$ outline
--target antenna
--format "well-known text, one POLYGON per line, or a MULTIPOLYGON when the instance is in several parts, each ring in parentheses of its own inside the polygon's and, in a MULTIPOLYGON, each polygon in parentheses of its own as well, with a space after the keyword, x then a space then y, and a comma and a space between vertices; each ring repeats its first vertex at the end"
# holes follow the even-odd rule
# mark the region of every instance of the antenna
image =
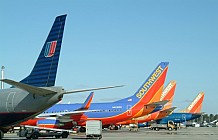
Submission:
MULTIPOLYGON (((3 65, 1 68, 1 78, 3 81, 4 77, 4 71, 5 67, 3 65)), ((4 89, 4 83, 5 82, 1 81, 1 89, 4 89)))

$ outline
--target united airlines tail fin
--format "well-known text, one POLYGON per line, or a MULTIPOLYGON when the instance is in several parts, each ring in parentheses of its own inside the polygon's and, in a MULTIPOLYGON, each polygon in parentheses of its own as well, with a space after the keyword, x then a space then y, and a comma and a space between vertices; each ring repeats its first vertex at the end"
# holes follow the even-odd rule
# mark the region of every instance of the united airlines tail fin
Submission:
POLYGON ((201 113, 202 104, 204 99, 204 92, 200 92, 192 102, 186 109, 181 111, 181 112, 192 113, 201 113))
POLYGON ((169 83, 164 89, 162 93, 160 101, 161 99, 161 101, 165 100, 169 100, 169 102, 164 106, 163 110, 168 109, 172 107, 172 103, 174 96, 176 85, 176 81, 173 80, 169 82, 169 83))
POLYGON ((27 77, 20 81, 22 83, 23 83, 34 86, 41 87, 47 87, 54 86, 55 84, 56 75, 57 71, 58 64, 60 53, 63 35, 66 17, 66 15, 62 15, 57 17, 56 18, 53 25, 45 42, 37 60, 31 72, 27 77))

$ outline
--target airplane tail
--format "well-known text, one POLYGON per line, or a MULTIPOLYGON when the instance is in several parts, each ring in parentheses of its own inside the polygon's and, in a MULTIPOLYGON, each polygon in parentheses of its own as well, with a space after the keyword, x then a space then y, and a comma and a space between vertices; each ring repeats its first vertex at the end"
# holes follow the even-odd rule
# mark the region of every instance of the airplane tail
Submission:
POLYGON ((34 86, 41 87, 47 87, 54 86, 55 84, 55 82, 57 70, 59 58, 61 47, 64 29, 65 22, 66 18, 67 15, 63 15, 56 17, 56 18, 53 25, 45 42, 37 60, 31 72, 27 77, 20 81, 22 83, 34 86))
POLYGON ((173 80, 171 81, 170 82, 164 89, 162 93, 160 101, 161 99, 161 101, 165 100, 169 100, 169 102, 164 106, 163 110, 168 109, 172 107, 172 103, 174 96, 176 85, 176 81, 173 80))
POLYGON ((154 70, 150 75, 146 81, 140 87, 133 96, 128 97, 115 102, 127 102, 125 101, 131 102, 129 101, 134 102, 136 103, 140 101, 148 103, 153 99, 155 93, 159 90, 161 86, 163 86, 165 80, 169 62, 161 62, 154 70))
POLYGON ((152 107, 149 111, 145 107, 145 105, 150 103, 153 102, 155 95, 159 93, 160 89, 162 94, 162 90, 161 87, 163 87, 166 76, 166 75, 168 68, 168 62, 161 62, 154 70, 148 78, 137 91, 134 95, 117 101, 115 102, 126 102, 129 104, 131 104, 127 106, 129 112, 131 112, 133 118, 135 118, 144 115, 148 112, 154 111, 152 107), (139 112, 138 110, 140 108, 139 112), (134 109, 137 108, 138 108, 138 109, 134 109))
POLYGON ((94 92, 91 92, 89 96, 88 96, 86 100, 81 107, 82 108, 77 109, 80 110, 88 110, 91 104, 93 96, 94 96, 94 92))
POLYGON ((202 104, 204 99, 204 92, 200 92, 192 102, 186 109, 181 111, 181 112, 192 113, 201 113, 202 104))

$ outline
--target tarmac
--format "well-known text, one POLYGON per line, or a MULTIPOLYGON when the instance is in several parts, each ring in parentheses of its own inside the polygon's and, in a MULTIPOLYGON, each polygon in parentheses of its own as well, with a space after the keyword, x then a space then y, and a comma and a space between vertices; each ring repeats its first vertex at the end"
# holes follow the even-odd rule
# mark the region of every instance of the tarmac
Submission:
MULTIPOLYGON (((102 139, 105 140, 110 140, 114 139, 119 140, 143 140, 147 139, 152 140, 172 140, 170 139, 177 140, 185 139, 198 140, 207 140, 205 139, 212 140, 218 140, 218 127, 201 127, 197 128, 189 127, 187 128, 182 128, 176 131, 175 130, 171 131, 165 130, 156 131, 148 129, 149 128, 140 128, 139 131, 130 131, 126 128, 122 128, 121 130, 103 130, 102 135, 102 139)), ((86 133, 81 133, 77 134, 72 134, 66 139, 86 139, 85 134, 86 133)), ((11 133, 7 133, 3 139, 9 139, 24 140, 27 138, 19 138, 15 133, 9 134, 11 133)), ((54 139, 56 138, 47 137, 45 138, 38 138, 42 140, 50 139, 54 139)))

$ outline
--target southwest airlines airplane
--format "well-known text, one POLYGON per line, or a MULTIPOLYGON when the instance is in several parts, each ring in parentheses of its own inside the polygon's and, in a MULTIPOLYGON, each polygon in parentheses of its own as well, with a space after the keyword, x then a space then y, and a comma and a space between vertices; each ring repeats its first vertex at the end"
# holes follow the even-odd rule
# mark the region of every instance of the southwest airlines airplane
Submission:
POLYGON ((122 122, 117 123, 117 125, 128 125, 132 123, 134 123, 138 124, 151 121, 161 119, 171 114, 175 108, 176 107, 172 107, 172 103, 175 91, 176 85, 176 81, 171 81, 165 88, 162 93, 161 98, 160 100, 162 101, 167 100, 169 101, 166 105, 165 104, 163 109, 156 112, 151 113, 147 115, 142 116, 137 118, 132 118, 131 120, 127 120, 122 122))
MULTIPOLYGON (((44 126, 51 126, 54 128, 61 128, 68 129, 72 128, 73 124, 80 126, 84 126, 87 120, 101 120, 103 125, 106 126, 113 125, 119 122, 123 121, 139 116, 152 112, 156 108, 150 108, 146 106, 153 103, 151 102, 156 101, 155 98, 160 99, 162 91, 168 68, 168 62, 161 62, 154 70, 148 78, 136 92, 135 94, 131 96, 114 102, 102 103, 91 103, 89 110, 97 110, 94 112, 89 112, 74 114, 69 113, 69 112, 77 110, 81 108, 81 104, 57 104, 47 110, 43 113, 38 116, 41 122, 40 124, 44 126), (53 121, 48 117, 56 117, 52 119, 56 121, 53 121), (70 128, 66 128, 67 125, 70 128)), ((28 121, 28 123, 22 123, 25 125, 32 125, 37 126, 38 122, 34 121, 38 118, 28 121)), ((81 127, 82 130, 85 127, 81 127)))
POLYGON ((170 120, 174 121, 176 123, 180 123, 184 122, 198 118, 202 115, 201 111, 202 105, 204 98, 204 92, 200 92, 190 105, 189 105, 187 109, 183 110, 181 111, 183 112, 173 113, 170 115, 164 118, 157 120, 156 119, 157 123, 161 123, 162 124, 166 123, 170 120))

